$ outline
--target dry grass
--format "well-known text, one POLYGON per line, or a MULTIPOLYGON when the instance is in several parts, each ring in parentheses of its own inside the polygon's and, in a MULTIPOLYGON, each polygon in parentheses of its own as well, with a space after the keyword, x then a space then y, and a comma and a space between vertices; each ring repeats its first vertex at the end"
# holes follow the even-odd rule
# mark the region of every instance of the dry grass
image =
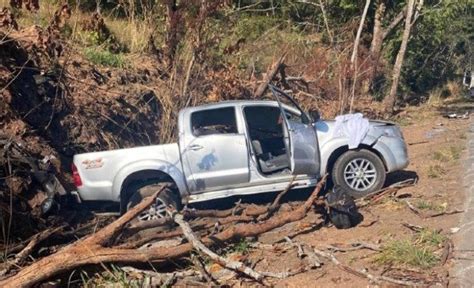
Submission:
POLYGON ((434 152, 433 157, 433 159, 439 161, 444 162, 448 162, 458 160, 460 159, 463 148, 459 146, 450 146, 434 152))

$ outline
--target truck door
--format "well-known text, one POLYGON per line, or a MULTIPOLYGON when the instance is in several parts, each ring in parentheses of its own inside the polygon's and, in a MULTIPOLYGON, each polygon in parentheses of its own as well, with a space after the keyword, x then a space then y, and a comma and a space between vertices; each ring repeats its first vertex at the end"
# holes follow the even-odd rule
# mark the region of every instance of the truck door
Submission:
POLYGON ((319 176, 320 170, 320 157, 319 146, 317 138, 316 130, 310 118, 298 105, 291 97, 276 87, 269 84, 269 86, 275 98, 277 99, 285 125, 284 126, 286 141, 285 140, 287 154, 290 160, 291 173, 295 175, 303 174, 319 176))
POLYGON ((184 118, 189 123, 182 123, 182 130, 179 138, 184 172, 190 193, 199 193, 205 191, 214 190, 220 188, 229 188, 236 185, 248 183, 250 175, 248 149, 245 134, 238 129, 235 107, 225 107, 221 108, 214 108, 189 112, 184 118))

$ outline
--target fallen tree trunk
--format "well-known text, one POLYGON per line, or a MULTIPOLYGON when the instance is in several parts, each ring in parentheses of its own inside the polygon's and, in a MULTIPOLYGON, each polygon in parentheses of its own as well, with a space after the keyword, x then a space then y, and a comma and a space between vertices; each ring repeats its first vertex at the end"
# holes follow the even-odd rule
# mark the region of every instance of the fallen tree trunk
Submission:
MULTIPOLYGON (((46 280, 58 274, 63 273, 82 266, 92 264, 117 263, 142 263, 155 262, 160 263, 188 255, 194 247, 191 243, 187 243, 171 247, 153 247, 146 249, 123 249, 107 246, 126 224, 133 219, 142 211, 149 206, 162 190, 158 190, 153 196, 147 198, 118 219, 98 232, 84 239, 65 247, 54 254, 46 257, 21 270, 15 275, 0 282, 0 287, 29 287, 46 280)), ((319 192, 323 187, 327 177, 325 175, 322 180, 318 183, 311 195, 303 204, 294 210, 276 215, 265 221, 257 223, 235 225, 217 234, 201 239, 202 243, 207 246, 239 238, 255 236, 292 222, 303 219, 318 197, 319 192)))
POLYGON ((267 72, 262 82, 255 91, 254 94, 254 98, 261 98, 264 94, 268 86, 275 76, 280 69, 281 65, 282 65, 284 60, 286 57, 287 53, 285 52, 277 61, 273 63, 273 64, 267 72))

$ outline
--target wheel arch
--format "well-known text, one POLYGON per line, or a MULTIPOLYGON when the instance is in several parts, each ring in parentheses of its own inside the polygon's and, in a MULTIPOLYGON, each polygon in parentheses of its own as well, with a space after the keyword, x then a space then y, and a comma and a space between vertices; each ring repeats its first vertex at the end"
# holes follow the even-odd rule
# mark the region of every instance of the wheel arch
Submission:
MULTIPOLYGON (((322 170, 322 176, 326 173, 331 173, 333 169, 334 165, 338 158, 346 152, 351 150, 348 149, 348 145, 342 145, 333 150, 330 154, 330 155, 327 159, 326 164, 322 170)), ((357 149, 364 149, 369 151, 377 155, 382 162, 386 171, 388 171, 386 160, 380 152, 371 146, 369 145, 364 144, 360 144, 357 149)))
MULTIPOLYGON (((134 172, 126 177, 123 182, 120 188, 120 207, 121 213, 125 212, 128 201, 133 194, 134 190, 134 187, 138 188, 147 185, 152 184, 165 183, 171 183, 171 187, 172 186, 177 188, 177 183, 170 175, 163 171, 150 169, 134 172)), ((177 196, 181 199, 181 195, 177 192, 177 196)))
POLYGON ((138 161, 130 164, 120 169, 114 179, 112 192, 113 194, 113 198, 121 204, 121 210, 125 199, 126 201, 129 196, 126 191, 133 182, 139 182, 141 181, 154 180, 147 183, 171 182, 177 189, 179 198, 186 197, 187 189, 182 171, 177 167, 165 161, 147 160, 145 161, 138 161))

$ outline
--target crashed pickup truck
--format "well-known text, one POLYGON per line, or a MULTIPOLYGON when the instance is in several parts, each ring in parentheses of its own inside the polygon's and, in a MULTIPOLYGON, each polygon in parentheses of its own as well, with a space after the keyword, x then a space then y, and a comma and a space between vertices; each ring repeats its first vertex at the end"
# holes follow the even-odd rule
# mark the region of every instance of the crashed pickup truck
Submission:
POLYGON ((179 143, 175 143, 74 155, 73 164, 73 178, 81 201, 99 200, 120 202, 121 213, 137 204, 145 197, 154 193, 158 184, 168 183, 166 190, 162 191, 150 209, 140 216, 143 220, 165 217, 165 206, 171 205, 178 209, 182 204, 222 198, 238 195, 245 195, 284 190, 292 180, 294 189, 315 186, 319 178, 326 173, 330 174, 333 183, 342 186, 354 197, 360 197, 379 189, 384 185, 386 173, 402 169, 408 165, 407 149, 400 128, 392 123, 357 118, 353 119, 323 120, 314 112, 311 117, 301 109, 295 100, 276 87, 269 86, 275 99, 271 101, 228 101, 180 110, 178 121, 179 143))

